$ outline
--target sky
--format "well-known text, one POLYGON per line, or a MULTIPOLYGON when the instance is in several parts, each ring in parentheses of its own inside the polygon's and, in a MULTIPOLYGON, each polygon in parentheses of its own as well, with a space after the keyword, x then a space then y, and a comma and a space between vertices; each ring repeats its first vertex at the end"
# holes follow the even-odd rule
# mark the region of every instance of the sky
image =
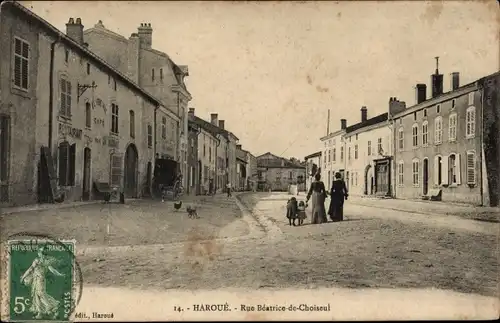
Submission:
POLYGON ((430 76, 435 70, 435 57, 439 56, 439 68, 444 77, 444 92, 450 89, 450 72, 460 72, 460 84, 466 84, 499 70, 499 24, 498 4, 493 0, 488 3, 484 1, 403 1, 359 2, 349 1, 315 2, 229 2, 91 1, 52 2, 36 1, 20 2, 63 32, 70 17, 80 17, 86 29, 92 27, 101 19, 105 27, 128 38, 141 23, 151 23, 153 30, 153 48, 165 52, 179 65, 188 65, 190 76, 185 80, 193 99, 189 104, 199 117, 210 120, 210 113, 217 113, 225 122, 226 128, 236 134, 244 148, 256 156, 268 152, 288 158, 293 156, 300 159, 321 149, 320 137, 326 135, 328 110, 330 110, 330 132, 339 130, 341 118, 347 119, 348 126, 359 122, 361 117, 360 107, 367 106, 369 118, 388 111, 389 97, 396 97, 411 106, 415 103, 414 87, 418 83, 426 83, 430 96, 430 76))

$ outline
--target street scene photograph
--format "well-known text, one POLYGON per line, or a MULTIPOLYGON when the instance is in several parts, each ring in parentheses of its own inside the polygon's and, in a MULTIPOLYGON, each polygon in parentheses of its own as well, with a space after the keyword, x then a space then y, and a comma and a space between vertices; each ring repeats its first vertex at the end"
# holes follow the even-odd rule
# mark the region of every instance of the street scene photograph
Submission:
POLYGON ((500 151, 500 2, 492 1, 72 1, 2 1, 0 7, 0 256, 1 322, 157 321, 416 320, 491 320, 499 317, 500 151))

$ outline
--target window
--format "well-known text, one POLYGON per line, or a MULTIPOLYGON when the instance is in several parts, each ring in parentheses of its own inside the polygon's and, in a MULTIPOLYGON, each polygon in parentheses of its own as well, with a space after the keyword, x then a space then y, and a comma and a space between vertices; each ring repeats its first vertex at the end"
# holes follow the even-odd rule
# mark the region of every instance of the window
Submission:
POLYGON ((457 136, 457 114, 453 114, 449 116, 449 141, 455 141, 457 136))
POLYGON ((379 156, 380 155, 384 154, 383 153, 382 142, 382 138, 378 138, 377 147, 379 156))
POLYGON ((69 61, 69 50, 65 50, 65 63, 68 63, 69 61))
POLYGON ((468 105, 470 106, 474 105, 474 92, 472 92, 468 94, 468 105))
POLYGON ((418 120, 417 119, 417 112, 414 112, 413 116, 414 114, 414 121, 418 120))
POLYGON ((90 75, 91 69, 90 63, 87 63, 87 74, 90 75))
POLYGON ((442 172, 443 166, 443 162, 442 157, 438 155, 439 156, 435 156, 434 165, 434 173, 435 185, 439 186, 442 185, 443 181, 442 172))
POLYGON ((151 148, 152 148, 153 136, 152 124, 148 124, 147 129, 147 139, 148 147, 151 148))
POLYGON ((207 156, 206 155, 206 146, 204 143, 203 148, 203 157, 207 156))
POLYGON ((129 113, 129 126, 130 136, 131 138, 135 138, 135 112, 132 110, 130 110, 129 113))
POLYGON ((466 109, 466 138, 473 138, 475 134, 475 122, 476 112, 475 107, 472 106, 466 109))
POLYGON ((348 147, 348 159, 350 162, 351 158, 351 147, 348 147))
POLYGON ((289 179, 291 180, 293 178, 292 175, 292 171, 290 171, 289 174, 289 179))
POLYGON ((155 72, 153 68, 151 74, 152 81, 156 80, 155 79, 155 73, 153 72, 155 72))
POLYGON ((14 60, 14 83, 15 87, 25 90, 28 90, 29 68, 29 58, 30 47, 27 42, 16 37, 15 39, 14 60))
POLYGON ((358 140, 358 134, 356 134, 356 140, 358 140))
POLYGON ((367 146, 368 151, 367 152, 368 156, 372 155, 371 154, 371 141, 368 141, 367 146))
POLYGON ((448 158, 448 173, 449 183, 452 184, 459 185, 461 181, 460 180, 460 155, 458 154, 450 154, 448 158))
POLYGON ((336 162, 336 148, 333 148, 332 153, 332 161, 335 162, 336 162))
POLYGON ((330 164, 331 160, 331 154, 330 156, 331 153, 329 149, 327 153, 328 155, 328 161, 330 164))
POLYGON ((64 78, 60 78, 60 115, 67 118, 71 118, 71 94, 72 90, 71 86, 71 82, 70 82, 64 78))
POLYGON ((355 159, 358 159, 358 144, 355 144, 354 155, 355 159))
POLYGON ((353 185, 357 186, 358 184, 358 174, 356 171, 355 176, 355 184, 353 185))
POLYGON ((121 184, 122 170, 122 156, 119 154, 111 154, 110 157, 110 184, 113 186, 120 186, 121 184))
POLYGON ((113 79, 113 88, 115 92, 117 89, 117 84, 115 79, 113 79))
POLYGON ((475 172, 476 166, 475 153, 472 151, 468 151, 467 154, 467 164, 466 168, 467 184, 470 185, 475 185, 476 183, 476 176, 475 172))
POLYGON ((160 80, 163 80, 163 70, 161 67, 159 71, 160 73, 160 80))
POLYGON ((435 120, 435 126, 434 124, 435 132, 435 144, 441 144, 442 142, 442 135, 443 131, 442 126, 442 119, 441 117, 437 117, 435 120))
POLYGON ((400 151, 403 151, 404 149, 404 132, 402 126, 398 131, 398 147, 400 151))
POLYGON ((114 103, 111 104, 112 108, 111 121, 111 133, 118 134, 119 132, 118 122, 119 120, 119 106, 114 103))
POLYGON ((400 161, 398 165, 398 186, 403 186, 404 182, 404 165, 403 161, 400 161))
POLYGON ((418 125, 416 124, 415 123, 412 127, 412 143, 413 147, 417 147, 418 145, 418 125))
POLYGON ((86 127, 87 128, 91 129, 91 120, 92 122, 91 113, 91 104, 88 102, 86 102, 85 107, 85 117, 86 123, 85 121, 86 127))
POLYGON ((344 147, 341 147, 340 150, 340 161, 343 162, 344 160, 344 147))
POLYGON ((427 146, 428 144, 428 122, 426 121, 424 121, 422 125, 422 144, 423 146, 427 146))
POLYGON ((454 99, 452 99, 451 105, 453 106, 450 108, 454 109, 456 104, 456 100, 454 99))
MULTIPOLYGON (((326 165, 327 159, 327 150, 325 150, 324 153, 324 162, 326 165)), ((325 143, 326 145, 326 142, 325 143)))
POLYGON ((75 186, 75 162, 76 148, 76 144, 71 145, 66 141, 64 141, 59 144, 58 149, 58 181, 60 186, 75 186))
POLYGON ((209 162, 213 161, 212 160, 212 149, 211 148, 213 147, 209 147, 209 162))
POLYGON ((442 107, 438 104, 436 107, 437 114, 438 113, 440 113, 440 107, 442 107))
POLYGON ((413 186, 418 187, 419 185, 419 160, 413 160, 412 163, 412 171, 413 177, 412 175, 413 181, 413 186))
POLYGON ((108 85, 112 84, 111 83, 111 77, 112 76, 108 75, 108 85))
POLYGON ((424 109, 423 112, 423 116, 426 117, 427 117, 427 109, 424 109))

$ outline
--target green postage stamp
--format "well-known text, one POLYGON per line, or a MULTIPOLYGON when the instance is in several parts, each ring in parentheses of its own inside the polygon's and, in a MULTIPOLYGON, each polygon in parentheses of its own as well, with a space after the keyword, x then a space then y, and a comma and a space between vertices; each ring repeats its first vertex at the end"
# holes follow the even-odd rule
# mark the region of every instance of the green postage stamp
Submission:
POLYGON ((69 321, 74 305, 74 286, 75 261, 74 257, 75 241, 63 241, 35 240, 12 240, 8 241, 10 287, 9 291, 10 305, 10 322, 45 321, 69 321))

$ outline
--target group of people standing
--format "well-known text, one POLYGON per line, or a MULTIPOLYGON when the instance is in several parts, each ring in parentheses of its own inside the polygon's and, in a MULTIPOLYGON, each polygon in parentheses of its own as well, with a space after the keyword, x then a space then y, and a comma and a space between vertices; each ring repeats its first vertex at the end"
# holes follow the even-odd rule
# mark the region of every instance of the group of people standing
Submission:
POLYGON ((311 224, 319 224, 328 222, 327 215, 328 214, 333 222, 342 221, 343 219, 343 208, 344 202, 348 197, 348 191, 341 174, 337 172, 334 177, 335 177, 332 183, 330 192, 327 192, 324 182, 321 180, 321 176, 318 172, 315 176, 315 181, 311 183, 307 196, 306 201, 311 200, 311 209, 312 213, 311 224), (326 213, 325 204, 325 200, 329 194, 331 199, 328 211, 326 213))

